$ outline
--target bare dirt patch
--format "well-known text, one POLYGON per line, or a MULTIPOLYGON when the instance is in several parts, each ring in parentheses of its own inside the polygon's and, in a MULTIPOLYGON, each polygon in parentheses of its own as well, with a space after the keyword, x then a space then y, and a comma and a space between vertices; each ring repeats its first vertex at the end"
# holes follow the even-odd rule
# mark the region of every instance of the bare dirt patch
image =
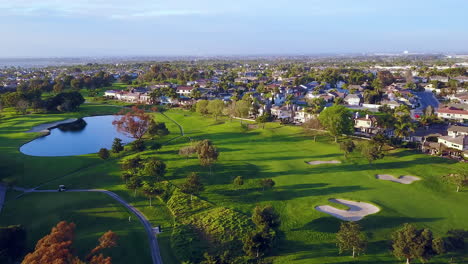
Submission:
POLYGON ((341 204, 346 206, 350 209, 346 210, 338 209, 332 206, 326 205, 316 206, 315 209, 321 212, 323 212, 345 221, 358 221, 362 219, 367 215, 374 214, 380 211, 380 208, 372 204, 363 202, 359 202, 341 199, 329 199, 330 202, 341 204))
POLYGON ((418 181, 422 179, 420 178, 415 176, 411 176, 405 175, 407 176, 401 176, 398 178, 394 177, 396 176, 385 174, 378 174, 377 176, 376 174, 376 179, 382 180, 391 181, 403 184, 410 184, 414 182, 414 181, 418 181))
POLYGON ((313 161, 307 162, 307 164, 312 165, 328 164, 339 164, 342 162, 337 160, 336 160, 333 160, 329 161, 313 161))

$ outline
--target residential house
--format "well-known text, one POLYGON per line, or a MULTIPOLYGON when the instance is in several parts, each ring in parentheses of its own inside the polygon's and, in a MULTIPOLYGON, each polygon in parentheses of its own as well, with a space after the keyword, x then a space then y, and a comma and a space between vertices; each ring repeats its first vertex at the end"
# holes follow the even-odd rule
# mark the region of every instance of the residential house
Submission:
POLYGON ((436 112, 436 113, 439 118, 452 120, 462 122, 465 120, 468 120, 468 111, 461 109, 453 107, 446 107, 442 108, 439 108, 436 112))
POLYGON ((182 87, 177 87, 176 89, 176 93, 180 95, 181 96, 186 96, 188 97, 193 89, 194 89, 193 87, 185 86, 180 86, 182 87))
POLYGON ((345 102, 349 105, 355 106, 359 106, 361 104, 362 100, 361 96, 357 94, 348 94, 344 99, 345 102))
POLYGON ((468 104, 468 93, 459 93, 461 94, 456 94, 454 95, 449 97, 449 98, 457 100, 461 103, 466 104, 468 104))
POLYGON ((365 135, 367 136, 374 135, 381 131, 381 129, 378 124, 378 121, 376 117, 372 115, 368 115, 368 114, 364 117, 359 117, 359 113, 356 113, 356 118, 354 119, 355 123, 354 127, 356 131, 356 134, 361 135, 365 135))
POLYGON ((442 82, 447 83, 449 80, 449 78, 445 76, 431 76, 430 79, 431 81, 436 80, 440 82, 442 82))
POLYGON ((316 117, 312 114, 305 111, 305 108, 298 107, 297 109, 298 110, 294 112, 294 122, 297 123, 304 123, 316 117))
POLYGON ((447 129, 448 135, 449 136, 454 137, 464 135, 468 135, 468 127, 464 126, 452 125, 447 129))
POLYGON ((283 106, 273 106, 270 111, 271 111, 272 118, 273 117, 277 119, 283 119, 288 120, 292 118, 293 116, 293 114, 290 108, 291 107, 283 106))
POLYGON ((466 76, 456 76, 458 77, 456 77, 452 78, 460 83, 463 83, 468 82, 468 77, 466 76))
POLYGON ((455 149, 460 151, 464 151, 468 150, 468 136, 466 135, 460 135, 458 136, 447 136, 439 137, 438 142, 449 148, 455 149))

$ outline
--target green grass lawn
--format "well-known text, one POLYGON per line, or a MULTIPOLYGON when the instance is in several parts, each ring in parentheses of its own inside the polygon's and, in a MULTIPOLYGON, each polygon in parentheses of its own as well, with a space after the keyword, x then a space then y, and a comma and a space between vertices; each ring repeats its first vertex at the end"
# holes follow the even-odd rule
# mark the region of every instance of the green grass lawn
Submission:
POLYGON ((78 255, 82 258, 98 243, 96 239, 108 230, 113 230, 119 237, 119 247, 107 251, 113 259, 113 263, 150 263, 150 253, 147 244, 148 239, 143 227, 135 216, 131 222, 127 220, 130 214, 125 207, 115 203, 113 199, 104 194, 98 193, 60 193, 36 193, 26 195, 16 200, 8 202, 1 214, 0 225, 21 224, 26 227, 30 250, 34 248, 35 242, 48 233, 53 226, 63 220, 76 223, 76 237, 74 245, 78 255), (22 207, 26 210, 17 210, 22 207), (137 247, 134 245, 142 245, 137 247))
MULTIPOLYGON (((160 151, 145 151, 142 156, 156 156, 167 162, 167 178, 175 184, 181 184, 189 172, 199 172, 206 187, 200 197, 219 207, 226 207, 249 216, 256 204, 272 204, 281 216, 281 240, 274 254, 274 263, 352 263, 351 257, 338 255, 334 237, 341 221, 326 214, 314 210, 315 205, 333 204, 327 201, 331 198, 340 198, 373 203, 381 207, 381 212, 368 216, 360 222, 370 239, 368 252, 357 260, 361 263, 401 263, 390 254, 388 242, 391 232, 407 221, 421 227, 428 227, 440 236, 452 228, 468 228, 467 192, 456 193, 454 186, 443 183, 439 176, 446 174, 454 161, 420 154, 407 150, 390 151, 385 158, 370 165, 357 154, 353 154, 346 160, 336 144, 328 136, 318 136, 316 142, 304 135, 301 128, 270 123, 266 127, 243 132, 238 121, 223 120, 216 123, 214 119, 185 111, 171 110, 165 113, 184 127, 186 137, 169 142, 160 151), (183 158, 177 154, 180 147, 188 145, 189 139, 211 139, 220 151, 219 161, 211 170, 200 166, 196 158, 183 158), (409 185, 374 179, 376 174, 409 175, 420 176, 422 180, 409 185), (273 189, 264 191, 258 186, 258 179, 271 178, 277 183, 273 189), (305 163, 314 160, 341 160, 342 164, 312 166, 305 163), (243 176, 246 184, 236 189, 231 183, 236 176, 243 176)), ((155 207, 149 208, 147 199, 126 190, 120 178, 118 159, 99 161, 94 154, 74 157, 54 158, 39 158, 25 156, 18 152, 18 146, 35 136, 21 133, 37 123, 54 121, 54 116, 37 117, 33 116, 10 118, 0 125, 1 158, 13 160, 23 167, 25 173, 11 172, 21 184, 30 186, 61 176, 60 180, 53 181, 42 188, 56 188, 57 184, 65 184, 71 188, 105 188, 113 191, 140 208, 155 225, 161 224, 168 229, 158 238, 166 264, 178 263, 169 243, 172 220, 170 213, 159 200, 155 207), (52 163, 56 164, 53 169, 46 165, 52 163), (25 167, 31 163, 31 169, 25 167)), ((62 216, 61 211, 66 202, 72 209, 62 217, 84 217, 81 209, 97 210, 95 216, 111 222, 118 221, 99 210, 103 205, 87 194, 69 194, 70 200, 53 202, 52 194, 36 194, 8 202, 5 210, 10 213, 8 219, 2 211, 0 223, 23 223, 29 228, 33 228, 36 221, 44 222, 39 231, 46 234, 50 227, 45 228, 46 223, 51 226, 62 216), (45 214, 37 213, 37 221, 25 216, 32 205, 36 203, 58 218, 50 218, 45 214)), ((178 135, 178 127, 160 114, 156 114, 157 121, 166 122, 171 134, 159 141, 163 142, 178 135)), ((135 242, 128 250, 134 250, 137 243, 141 254, 148 254, 146 240, 142 239, 139 243, 135 242)), ((84 113, 100 110, 97 105, 87 105, 83 107, 84 113)), ((444 257, 435 258, 431 263, 443 263, 444 257)), ((115 224, 115 231, 124 231, 125 227, 115 224)), ((81 248, 92 246, 91 239, 86 243, 81 248)), ((105 232, 108 227, 93 232, 105 232)), ((90 236, 96 241, 98 234, 90 236)), ((63 119, 72 115, 55 117, 63 119)))

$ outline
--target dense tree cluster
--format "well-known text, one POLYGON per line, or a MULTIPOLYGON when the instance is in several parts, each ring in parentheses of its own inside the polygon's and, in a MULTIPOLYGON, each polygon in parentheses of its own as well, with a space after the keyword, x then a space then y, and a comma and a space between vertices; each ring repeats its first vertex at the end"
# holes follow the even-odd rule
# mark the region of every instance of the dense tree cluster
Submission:
POLYGON ((81 263, 96 264, 111 264, 111 257, 106 257, 101 253, 102 249, 116 247, 118 238, 116 234, 111 231, 104 233, 99 239, 99 244, 85 257, 85 261, 80 260, 80 258, 73 253, 75 252, 73 245, 75 238, 75 224, 62 221, 52 228, 50 233, 39 240, 36 245, 34 251, 26 255, 22 263, 25 264, 42 264, 46 263, 63 264, 81 263))

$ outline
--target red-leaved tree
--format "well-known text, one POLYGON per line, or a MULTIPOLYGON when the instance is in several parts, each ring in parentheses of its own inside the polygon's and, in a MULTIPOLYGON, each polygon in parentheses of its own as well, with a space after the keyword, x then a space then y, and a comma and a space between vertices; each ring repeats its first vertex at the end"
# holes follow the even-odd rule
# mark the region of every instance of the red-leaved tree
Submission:
POLYGON ((37 243, 34 251, 26 255, 22 263, 23 264, 43 264, 47 263, 54 264, 111 264, 112 259, 109 257, 104 257, 103 253, 96 254, 103 249, 116 247, 118 237, 114 232, 110 231, 103 234, 99 239, 99 244, 90 252, 86 258, 87 262, 81 261, 79 257, 74 255, 73 246, 74 235, 75 227, 75 223, 68 223, 65 221, 61 221, 55 227, 54 226, 49 234, 40 239, 37 243))
POLYGON ((148 130, 151 120, 151 116, 144 111, 143 109, 139 109, 137 106, 133 106, 129 112, 122 111, 118 114, 112 124, 116 126, 118 131, 136 139, 141 139, 145 135, 148 130))
POLYGON ((74 237, 75 223, 68 223, 64 221, 60 221, 55 227, 53 227, 50 233, 39 240, 37 243, 34 251, 26 255, 22 263, 25 264, 41 264, 45 263, 64 264, 72 263, 76 258, 72 253, 71 247, 73 242, 74 237))

